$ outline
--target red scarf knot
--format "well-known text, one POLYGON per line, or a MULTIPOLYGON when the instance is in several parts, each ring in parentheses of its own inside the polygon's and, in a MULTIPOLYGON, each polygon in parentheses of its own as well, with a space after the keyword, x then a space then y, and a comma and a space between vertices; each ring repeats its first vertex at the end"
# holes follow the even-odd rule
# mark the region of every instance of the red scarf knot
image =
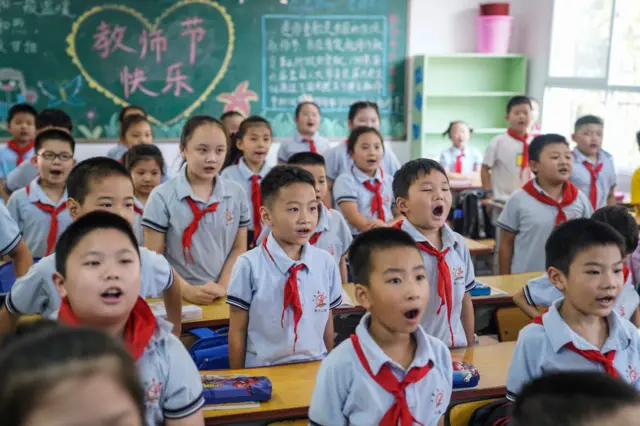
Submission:
POLYGON ((314 245, 315 245, 321 236, 322 234, 322 232, 315 232, 309 240, 309 244, 314 245))
POLYGON ((547 195, 542 193, 536 189, 532 179, 523 186, 523 190, 532 197, 544 204, 556 207, 558 210, 555 221, 556 226, 563 222, 567 221, 567 217, 563 209, 575 202, 578 196, 578 188, 570 182, 565 182, 563 189, 562 198, 560 202, 553 199, 547 195))
POLYGON ((454 172, 457 173, 462 173, 463 169, 463 158, 465 157, 465 153, 461 151, 461 153, 456 156, 456 159, 454 165, 454 172))
POLYGON ((193 214, 193 221, 184 229, 182 237, 182 244, 183 254, 186 266, 188 262, 187 259, 187 251, 192 263, 195 263, 191 251, 192 238, 197 230, 200 221, 204 215, 210 212, 215 212, 218 206, 218 202, 212 204, 202 210, 199 209, 195 201, 190 197, 186 197, 186 200, 193 214))
MULTIPOLYGON (((47 247, 46 256, 50 255, 53 251, 57 240, 58 228, 58 215, 67 209, 67 203, 66 201, 56 207, 37 201, 32 204, 44 212, 50 215, 50 221, 49 230, 47 238, 47 247)), ((26 193, 28 197, 30 194, 30 186, 26 186, 26 193)))
POLYGON ((18 146, 13 139, 12 140, 7 141, 7 147, 11 150, 15 152, 17 156, 16 166, 19 166, 25 159, 25 155, 34 148, 34 140, 30 141, 27 145, 23 146, 18 146))
POLYGON ((384 175, 382 169, 380 169, 380 179, 375 178, 375 184, 372 184, 370 180, 363 183, 364 187, 368 190, 374 194, 371 201, 371 215, 377 215, 379 220, 386 221, 384 210, 383 198, 382 197, 381 190, 383 183, 384 175))
POLYGON ((304 143, 308 143, 309 145, 309 151, 313 153, 317 153, 317 151, 314 140, 312 139, 302 139, 303 144, 304 143))
POLYGON ((597 208, 598 193, 597 182, 598 176, 603 168, 604 163, 601 163, 594 167, 591 163, 585 160, 583 164, 590 174, 590 191, 589 193, 590 201, 594 210, 598 209, 597 208))

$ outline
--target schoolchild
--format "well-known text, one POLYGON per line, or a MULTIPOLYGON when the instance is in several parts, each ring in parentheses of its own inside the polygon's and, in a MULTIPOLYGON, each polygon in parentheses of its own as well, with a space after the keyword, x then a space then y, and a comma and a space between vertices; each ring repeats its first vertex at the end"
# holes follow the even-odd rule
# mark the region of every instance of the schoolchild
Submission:
POLYGON ((296 129, 290 141, 282 143, 279 148, 277 156, 279 163, 286 163, 290 156, 298 152, 313 152, 321 154, 329 150, 330 146, 327 139, 319 135, 318 131, 321 120, 321 112, 319 106, 313 102, 305 101, 297 105, 295 112, 295 119, 296 129))
MULTIPOLYGON (((37 115, 37 111, 31 106, 27 104, 16 104, 9 109, 7 117, 7 129, 11 135, 11 139, 9 139, 4 147, 0 148, 0 182, 2 182, 0 188, 4 189, 4 182, 11 171, 24 162, 29 160, 34 154, 33 150, 35 134, 35 124, 37 115)), ((3 194, 4 201, 6 202, 8 198, 8 194, 3 194)))
MULTIPOLYGON (((118 131, 119 137, 122 133, 122 128, 125 118, 134 115, 139 115, 146 118, 147 117, 147 113, 142 107, 134 105, 129 105, 121 109, 118 118, 118 131)), ((120 139, 116 146, 112 148, 107 152, 106 156, 113 159, 117 160, 121 160, 124 155, 129 148, 129 146, 120 139)))
POLYGON ((443 135, 448 137, 451 141, 452 145, 441 152, 439 161, 450 179, 467 179, 479 172, 482 164, 482 157, 478 150, 470 146, 470 142, 472 130, 466 122, 458 120, 450 123, 443 135))

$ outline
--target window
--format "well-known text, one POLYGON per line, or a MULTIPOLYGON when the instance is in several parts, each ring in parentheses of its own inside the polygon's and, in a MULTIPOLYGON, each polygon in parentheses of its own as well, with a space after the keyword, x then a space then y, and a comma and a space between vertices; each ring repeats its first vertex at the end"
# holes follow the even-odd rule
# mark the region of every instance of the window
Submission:
POLYGON ((573 124, 578 117, 587 114, 599 115, 605 119, 605 133, 603 147, 613 155, 619 174, 629 174, 640 166, 640 153, 636 141, 636 132, 640 130, 640 0, 555 0, 549 66, 543 109, 543 127, 546 132, 569 134, 573 133, 573 124))

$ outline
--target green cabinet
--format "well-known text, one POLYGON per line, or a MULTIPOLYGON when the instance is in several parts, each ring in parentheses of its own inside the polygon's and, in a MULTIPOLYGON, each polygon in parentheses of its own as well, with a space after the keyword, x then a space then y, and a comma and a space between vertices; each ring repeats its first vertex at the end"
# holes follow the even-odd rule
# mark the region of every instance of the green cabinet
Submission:
POLYGON ((410 109, 410 124, 411 158, 427 157, 438 158, 441 151, 450 145, 448 138, 441 136, 451 121, 462 120, 468 123, 473 129, 471 145, 483 152, 493 137, 506 131, 505 115, 507 102, 513 96, 526 94, 527 61, 525 56, 515 55, 458 54, 454 55, 424 56, 413 57, 413 88, 410 109))

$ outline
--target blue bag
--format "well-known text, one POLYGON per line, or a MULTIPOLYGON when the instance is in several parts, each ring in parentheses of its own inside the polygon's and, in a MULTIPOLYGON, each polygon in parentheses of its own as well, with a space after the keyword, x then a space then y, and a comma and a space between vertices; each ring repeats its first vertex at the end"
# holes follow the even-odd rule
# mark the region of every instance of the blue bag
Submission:
POLYGON ((465 362, 453 361, 453 389, 471 388, 477 386, 480 380, 480 376, 477 369, 472 365, 465 362))
POLYGON ((228 327, 214 331, 208 328, 197 328, 188 331, 199 339, 191 346, 189 352, 196 365, 199 370, 216 370, 229 368, 228 343, 228 327))

